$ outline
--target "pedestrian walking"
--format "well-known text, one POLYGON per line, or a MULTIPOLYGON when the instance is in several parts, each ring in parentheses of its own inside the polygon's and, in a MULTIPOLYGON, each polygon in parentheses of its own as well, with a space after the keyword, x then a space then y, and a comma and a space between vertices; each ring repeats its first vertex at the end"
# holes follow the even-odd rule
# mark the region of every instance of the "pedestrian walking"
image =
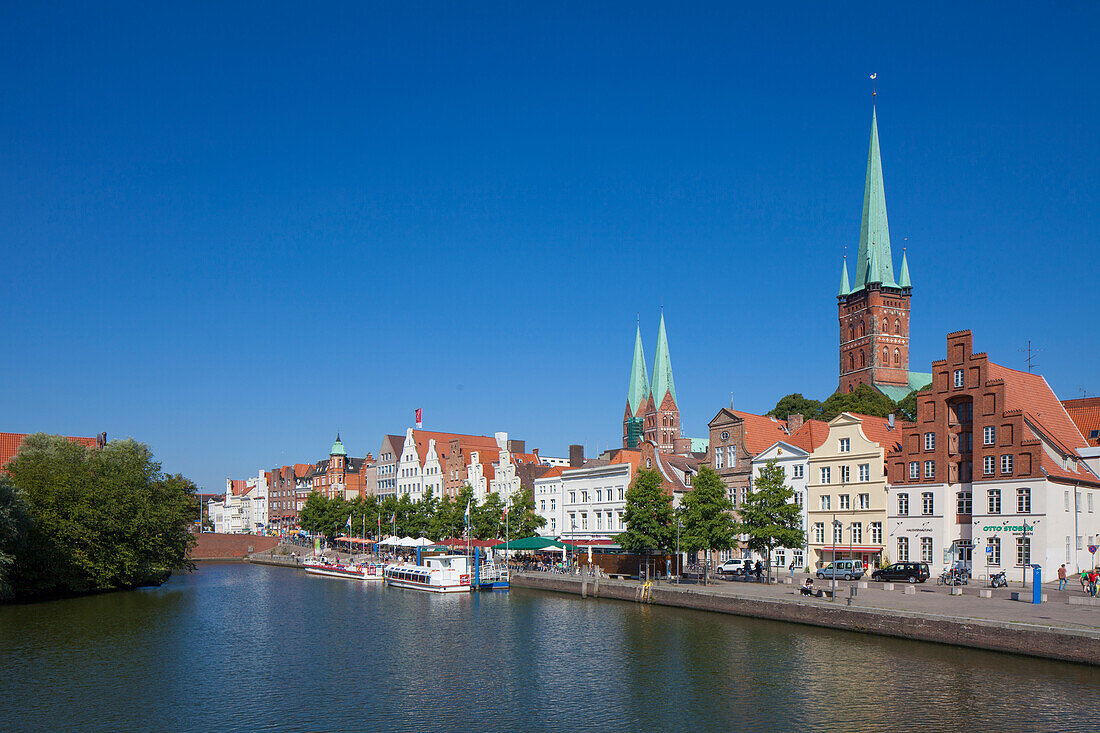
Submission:
POLYGON ((1058 574, 1059 584, 1058 589, 1059 591, 1064 590, 1067 584, 1067 572, 1065 564, 1062 564, 1058 570, 1058 574))

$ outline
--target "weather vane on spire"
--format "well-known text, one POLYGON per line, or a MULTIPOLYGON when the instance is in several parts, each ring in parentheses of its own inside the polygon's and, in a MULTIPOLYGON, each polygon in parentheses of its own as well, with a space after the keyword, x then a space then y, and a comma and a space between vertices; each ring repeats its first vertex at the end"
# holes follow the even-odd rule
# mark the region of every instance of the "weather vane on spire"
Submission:
POLYGON ((874 98, 877 94, 875 82, 877 78, 877 73, 871 73, 870 78, 872 81, 872 97, 874 98))

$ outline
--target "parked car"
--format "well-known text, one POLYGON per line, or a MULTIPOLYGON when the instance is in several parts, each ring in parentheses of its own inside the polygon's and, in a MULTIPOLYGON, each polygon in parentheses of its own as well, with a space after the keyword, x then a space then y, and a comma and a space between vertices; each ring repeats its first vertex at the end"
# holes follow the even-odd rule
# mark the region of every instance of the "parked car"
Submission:
POLYGON ((909 562, 899 562, 878 570, 873 571, 871 575, 873 581, 903 581, 911 583, 924 582, 930 577, 930 571, 927 563, 909 562))
POLYGON ((858 579, 864 576, 864 568, 862 562, 857 560, 840 560, 831 563, 816 571, 817 578, 821 579, 830 578, 842 578, 846 580, 858 579))
POLYGON ((738 559, 730 559, 718 566, 717 571, 719 575, 728 575, 741 576, 750 571, 754 561, 748 559, 740 558, 738 559))

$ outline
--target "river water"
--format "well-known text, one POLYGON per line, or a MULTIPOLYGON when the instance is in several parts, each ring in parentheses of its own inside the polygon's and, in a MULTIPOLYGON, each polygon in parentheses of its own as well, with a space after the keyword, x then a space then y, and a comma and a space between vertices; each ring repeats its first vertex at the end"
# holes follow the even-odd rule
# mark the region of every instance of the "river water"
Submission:
POLYGON ((298 570, 243 564, 203 564, 195 574, 174 577, 162 588, 0 608, 0 730, 455 731, 653 731, 932 730, 1059 731, 1100 729, 1100 671, 1093 667, 715 614, 514 589, 506 593, 443 596, 305 575, 298 570))

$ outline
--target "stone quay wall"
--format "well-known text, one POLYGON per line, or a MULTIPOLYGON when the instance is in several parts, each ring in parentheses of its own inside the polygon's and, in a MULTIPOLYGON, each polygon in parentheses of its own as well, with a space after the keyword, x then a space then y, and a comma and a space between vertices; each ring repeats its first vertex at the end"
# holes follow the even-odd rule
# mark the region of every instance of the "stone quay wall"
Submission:
POLYGON ((947 644, 1090 664, 1100 666, 1100 634, 1093 630, 1056 629, 1031 623, 988 621, 884 609, 854 608, 826 601, 747 597, 709 592, 704 588, 669 585, 652 586, 644 591, 639 583, 527 573, 512 573, 511 584, 518 587, 627 601, 643 601, 661 605, 694 609, 843 630, 947 644))

